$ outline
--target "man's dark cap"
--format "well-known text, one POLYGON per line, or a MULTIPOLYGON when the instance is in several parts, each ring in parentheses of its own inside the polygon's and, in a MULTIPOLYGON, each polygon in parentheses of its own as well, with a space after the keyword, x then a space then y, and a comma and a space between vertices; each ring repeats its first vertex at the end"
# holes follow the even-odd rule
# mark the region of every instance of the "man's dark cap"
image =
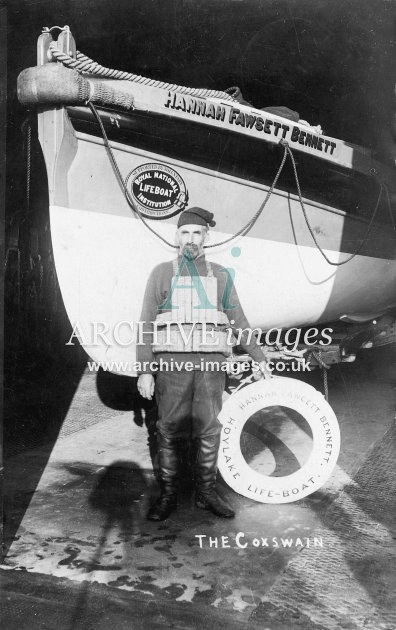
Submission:
POLYGON ((199 207, 193 207, 187 209, 181 213, 179 217, 177 226, 178 228, 184 225, 190 224, 194 224, 201 225, 208 227, 214 227, 217 223, 213 220, 214 214, 206 210, 199 207))

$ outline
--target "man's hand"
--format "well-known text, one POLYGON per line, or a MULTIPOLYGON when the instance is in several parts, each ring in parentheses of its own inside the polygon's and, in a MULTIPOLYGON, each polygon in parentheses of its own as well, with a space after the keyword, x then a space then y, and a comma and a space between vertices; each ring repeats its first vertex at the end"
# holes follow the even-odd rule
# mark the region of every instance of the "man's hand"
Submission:
POLYGON ((274 377, 272 373, 267 366, 267 361, 264 360, 258 364, 258 370, 254 370, 253 375, 255 380, 259 380, 262 378, 266 379, 270 379, 274 377))
POLYGON ((154 378, 152 374, 143 374, 139 376, 137 385, 140 395, 145 398, 151 400, 153 396, 154 392, 154 378))

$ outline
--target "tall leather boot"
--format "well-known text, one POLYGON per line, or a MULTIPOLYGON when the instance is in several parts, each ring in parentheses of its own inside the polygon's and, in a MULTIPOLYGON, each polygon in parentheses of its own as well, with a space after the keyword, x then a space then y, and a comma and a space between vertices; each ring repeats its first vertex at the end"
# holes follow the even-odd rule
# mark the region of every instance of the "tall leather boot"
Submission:
POLYGON ((161 495, 149 510, 147 516, 148 520, 157 521, 165 520, 177 507, 178 469, 178 462, 177 443, 175 439, 167 438, 159 434, 158 439, 159 475, 161 495))
POLYGON ((198 437, 197 442, 196 475, 195 477, 196 487, 196 507, 208 510, 217 516, 224 518, 233 518, 235 514, 231 507, 217 494, 216 489, 217 459, 220 440, 220 436, 198 437))
POLYGON ((146 410, 145 417, 144 419, 148 434, 148 444, 151 461, 154 475, 158 483, 160 483, 160 468, 158 450, 158 436, 157 429, 158 411, 156 405, 146 410))
POLYGON ((195 459, 191 442, 190 439, 180 438, 178 441, 178 448, 179 472, 180 482, 179 486, 181 493, 191 495, 194 485, 194 473, 195 459))

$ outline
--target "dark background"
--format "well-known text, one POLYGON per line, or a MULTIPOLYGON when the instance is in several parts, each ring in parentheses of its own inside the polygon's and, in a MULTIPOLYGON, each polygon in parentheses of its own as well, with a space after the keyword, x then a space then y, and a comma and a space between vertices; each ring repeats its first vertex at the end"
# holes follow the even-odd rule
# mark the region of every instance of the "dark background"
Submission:
MULTIPOLYGON (((392 149, 390 130, 394 110, 396 23, 396 4, 392 0, 256 0, 14 0, 8 6, 9 88, 9 105, 13 114, 21 115, 16 98, 16 76, 20 70, 36 62, 36 41, 42 27, 68 24, 76 40, 78 49, 105 65, 184 85, 222 89, 238 84, 247 99, 257 107, 281 104, 298 111, 301 117, 314 124, 320 123, 327 134, 390 153, 392 149)), ((9 134, 18 131, 18 116, 12 116, 9 134)))

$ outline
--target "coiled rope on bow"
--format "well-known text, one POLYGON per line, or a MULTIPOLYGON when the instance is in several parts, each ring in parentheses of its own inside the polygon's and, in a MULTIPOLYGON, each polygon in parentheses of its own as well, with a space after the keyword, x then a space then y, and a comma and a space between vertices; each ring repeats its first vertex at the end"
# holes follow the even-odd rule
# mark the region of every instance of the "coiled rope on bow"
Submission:
POLYGON ((59 49, 56 42, 52 41, 49 46, 49 50, 54 59, 69 68, 76 70, 81 73, 98 76, 109 79, 122 80, 134 82, 146 85, 151 87, 155 87, 203 98, 219 98, 233 102, 237 102, 231 95, 223 91, 197 88, 192 88, 149 78, 127 72, 105 67, 99 64, 84 54, 76 50, 76 59, 59 49))

